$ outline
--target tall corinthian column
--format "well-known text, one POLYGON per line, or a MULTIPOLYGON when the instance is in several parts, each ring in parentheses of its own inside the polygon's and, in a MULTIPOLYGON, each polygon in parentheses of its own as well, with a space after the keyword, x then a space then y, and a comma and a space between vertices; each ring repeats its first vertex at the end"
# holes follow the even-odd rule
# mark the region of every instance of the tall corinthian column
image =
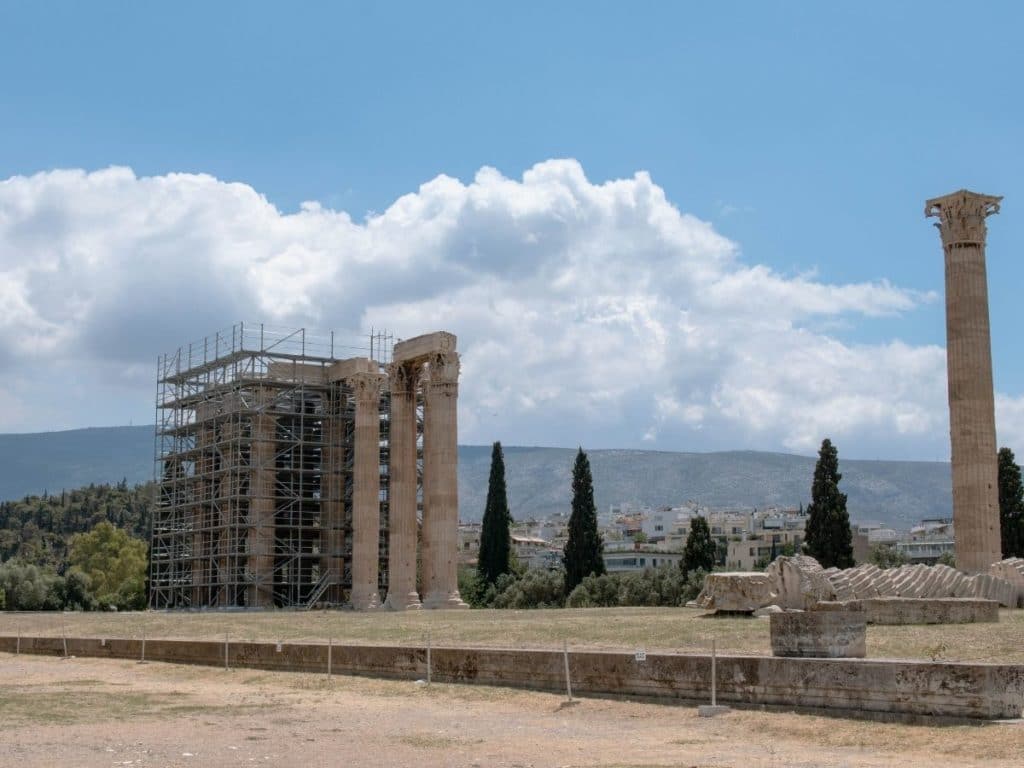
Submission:
POLYGON ((416 586, 417 519, 416 390, 419 365, 412 363, 394 363, 388 366, 388 376, 391 396, 390 425, 389 550, 389 587, 385 605, 392 610, 420 609, 421 605, 416 586))
POLYGON ((1000 525, 997 478, 997 453, 985 254, 986 216, 998 212, 1001 198, 961 190, 926 202, 925 216, 936 216, 945 254, 948 395, 949 399, 954 520, 957 568, 968 573, 988 572, 990 565, 1001 559, 1000 525))
POLYGON ((380 427, 379 412, 380 384, 383 377, 374 373, 356 373, 349 378, 355 401, 352 512, 352 576, 351 605, 359 611, 379 607, 378 583, 379 573, 380 483, 380 427))
POLYGON ((467 608, 460 596, 457 583, 458 531, 457 458, 457 410, 459 359, 457 353, 450 351, 431 354, 428 358, 429 376, 424 383, 424 512, 423 518, 424 597, 423 606, 429 608, 467 608))

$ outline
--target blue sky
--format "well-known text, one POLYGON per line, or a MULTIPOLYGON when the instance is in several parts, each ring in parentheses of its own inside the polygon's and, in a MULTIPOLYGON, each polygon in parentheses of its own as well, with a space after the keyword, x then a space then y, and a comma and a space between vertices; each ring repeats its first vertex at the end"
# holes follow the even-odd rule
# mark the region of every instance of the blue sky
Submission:
MULTIPOLYGON (((941 251, 937 234, 923 217, 923 200, 963 187, 1006 196, 1003 214, 990 220, 989 265, 996 389, 1015 401, 1024 393, 1024 366, 1016 344, 1017 295, 1023 282, 1024 163, 1020 79, 1024 64, 1019 5, 993 2, 973 13, 961 3, 305 3, 80 4, 6 3, 0 12, 0 180, 60 170, 129 166, 137 178, 195 173, 250 186, 287 216, 309 200, 363 222, 443 173, 469 185, 481 167, 492 167, 511 180, 552 157, 576 160, 594 185, 646 171, 671 204, 707 223, 734 245, 738 262, 830 285, 889 283, 914 295, 939 294, 898 312, 857 312, 792 323, 851 347, 902 342, 915 348, 944 345, 941 251)), ((737 429, 727 446, 682 432, 651 447, 748 447, 807 450, 801 441, 737 429)), ((122 412, 112 404, 92 413, 52 413, 53 426, 78 426, 94 418, 121 424, 122 412)), ((896 454, 940 459, 942 426, 926 442, 910 441, 896 454)), ((610 427, 592 436, 597 443, 632 444, 646 431, 610 427)), ((516 435, 517 441, 570 445, 579 439, 538 428, 516 435)), ((864 454, 885 453, 888 442, 849 433, 864 454)), ((10 429, 46 427, 47 415, 5 422, 10 429)), ((10 402, 32 410, 31 398, 12 390, 10 402)), ((191 337, 143 335, 167 346, 191 337)), ((329 312, 316 312, 314 320, 344 326, 329 312)), ((646 418, 625 405, 621 423, 646 418)), ((131 405, 131 419, 147 418, 142 406, 131 405)), ((19 256, 8 250, 0 266, 12 265, 19 256)))

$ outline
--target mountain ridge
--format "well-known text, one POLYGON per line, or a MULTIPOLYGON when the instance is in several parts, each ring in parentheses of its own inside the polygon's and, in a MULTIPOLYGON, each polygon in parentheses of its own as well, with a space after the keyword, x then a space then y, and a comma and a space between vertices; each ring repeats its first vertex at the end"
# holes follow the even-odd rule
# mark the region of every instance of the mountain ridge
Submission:
MULTIPOLYGON (((712 507, 795 506, 808 503, 815 457, 745 450, 706 453, 619 449, 587 450, 592 465, 598 509, 630 500, 651 507, 682 504, 690 500, 712 507)), ((153 426, 101 427, 56 432, 0 434, 0 499, 16 499, 28 495, 125 480, 133 484, 153 479, 153 426)), ((847 494, 851 519, 856 522, 872 521, 904 528, 923 518, 952 516, 950 464, 944 462, 864 460, 843 459, 840 453, 841 489, 847 494)), ((572 462, 577 449, 542 446, 504 446, 510 508, 514 519, 540 518, 569 510, 572 462)), ((486 497, 491 445, 459 445, 460 520, 473 521, 481 518, 486 497)))

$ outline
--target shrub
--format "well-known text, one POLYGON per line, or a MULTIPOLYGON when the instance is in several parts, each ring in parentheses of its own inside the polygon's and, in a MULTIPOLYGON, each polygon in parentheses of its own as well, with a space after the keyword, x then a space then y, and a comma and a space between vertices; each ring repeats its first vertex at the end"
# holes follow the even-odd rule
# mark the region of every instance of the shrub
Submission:
POLYGON ((63 596, 64 580, 52 572, 31 564, 23 564, 13 559, 0 565, 0 588, 5 594, 5 609, 10 610, 57 610, 63 608, 63 596))
POLYGON ((570 594, 566 602, 569 607, 610 607, 619 605, 619 592, 620 586, 618 574, 604 574, 599 576, 593 575, 585 577, 577 587, 570 594))
POLYGON ((555 608, 562 607, 564 603, 564 575, 559 571, 531 570, 520 578, 516 578, 510 574, 502 574, 495 582, 495 595, 491 604, 495 608, 527 609, 532 608, 555 608))

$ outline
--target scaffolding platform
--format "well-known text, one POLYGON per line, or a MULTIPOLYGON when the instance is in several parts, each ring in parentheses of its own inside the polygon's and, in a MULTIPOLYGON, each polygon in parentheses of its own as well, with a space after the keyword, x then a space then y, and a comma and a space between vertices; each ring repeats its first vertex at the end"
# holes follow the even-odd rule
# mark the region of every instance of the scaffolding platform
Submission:
MULTIPOLYGON (((390 361, 394 340, 386 332, 373 332, 365 345, 339 345, 333 335, 315 338, 302 329, 281 332, 258 324, 239 324, 158 358, 155 462, 158 491, 153 517, 150 565, 150 607, 155 609, 302 608, 345 605, 351 585, 352 475, 354 410, 353 393, 344 381, 330 381, 326 371, 341 360, 368 356, 380 370, 390 361)), ((379 589, 386 593, 388 574, 389 395, 385 388, 380 395, 380 510, 379 589)))

